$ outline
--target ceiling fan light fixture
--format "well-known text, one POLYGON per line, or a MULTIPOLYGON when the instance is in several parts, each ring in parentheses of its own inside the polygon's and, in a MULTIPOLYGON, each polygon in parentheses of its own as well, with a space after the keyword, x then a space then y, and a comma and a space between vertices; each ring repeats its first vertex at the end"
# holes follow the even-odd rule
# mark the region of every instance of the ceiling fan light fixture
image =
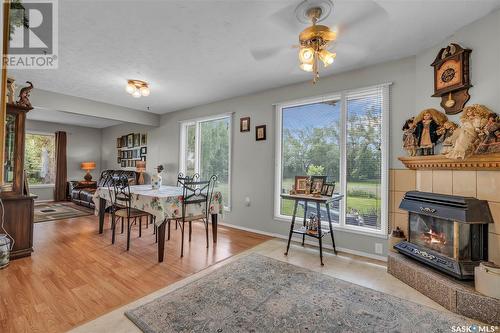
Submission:
POLYGON ((127 93, 132 94, 134 93, 136 89, 135 85, 129 82, 126 87, 126 89, 127 93))
POLYGON ((301 63, 312 63, 312 62, 314 58, 314 49, 310 47, 301 47, 299 51, 299 59, 301 63))
POLYGON ((323 63, 325 67, 327 67, 333 63, 336 57, 336 53, 333 53, 325 49, 324 49, 319 52, 319 57, 320 59, 323 63))
POLYGON ((308 72, 312 72, 313 70, 313 64, 311 63, 301 63, 299 66, 302 70, 308 72))

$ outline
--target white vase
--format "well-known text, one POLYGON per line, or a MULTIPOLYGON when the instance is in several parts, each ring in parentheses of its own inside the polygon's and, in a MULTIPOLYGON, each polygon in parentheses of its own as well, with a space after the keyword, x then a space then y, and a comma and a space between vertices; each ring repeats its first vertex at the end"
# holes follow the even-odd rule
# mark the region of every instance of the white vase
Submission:
POLYGON ((159 189, 162 183, 162 178, 160 174, 160 173, 156 172, 158 173, 154 174, 151 178, 151 183, 153 191, 154 190, 159 189))

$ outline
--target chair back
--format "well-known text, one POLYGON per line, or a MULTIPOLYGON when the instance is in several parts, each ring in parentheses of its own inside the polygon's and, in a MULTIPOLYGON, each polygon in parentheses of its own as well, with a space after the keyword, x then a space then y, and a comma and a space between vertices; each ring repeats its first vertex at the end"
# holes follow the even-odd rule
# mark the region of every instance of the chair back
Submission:
POLYGON ((127 176, 122 175, 118 177, 113 177, 112 181, 111 181, 113 188, 114 195, 112 197, 113 207, 125 207, 127 210, 127 215, 130 215, 131 205, 131 196, 130 189, 129 180, 127 176))
POLYGON ((192 178, 184 181, 183 186, 182 216, 186 218, 186 213, 189 205, 205 205, 204 209, 205 217, 208 218, 209 209, 212 200, 212 196, 217 178, 214 174, 209 180, 199 180, 197 174, 195 174, 192 178), (193 178, 197 176, 196 179, 193 178))
POLYGON ((194 181, 198 180, 200 176, 198 175, 200 174, 196 173, 192 176, 191 177, 187 175, 185 177, 182 172, 178 174, 177 183, 177 187, 182 187, 186 181, 194 181))

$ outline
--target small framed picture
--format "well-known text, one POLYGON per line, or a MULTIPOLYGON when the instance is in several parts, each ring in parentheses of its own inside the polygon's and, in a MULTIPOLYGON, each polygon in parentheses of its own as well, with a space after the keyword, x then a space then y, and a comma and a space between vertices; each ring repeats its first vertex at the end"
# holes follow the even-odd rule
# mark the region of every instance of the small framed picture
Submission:
POLYGON ((147 134, 141 134, 141 143, 139 144, 143 145, 147 145, 147 134))
POLYGON ((141 160, 144 161, 146 161, 146 156, 141 156, 141 160))
POLYGON ((121 157, 118 157, 117 160, 117 164, 121 164, 121 157))
POLYGON ((306 192, 307 186, 308 176, 295 176, 295 189, 296 193, 300 194, 304 194, 306 192))
POLYGON ((126 167, 126 160, 121 160, 121 167, 126 167))
POLYGON ((134 134, 132 133, 133 134, 128 134, 127 137, 127 146, 128 148, 132 148, 134 145, 134 134))
POLYGON ((332 196, 334 193, 335 188, 335 184, 334 183, 329 185, 328 184, 328 189, 326 195, 328 196, 332 196))
POLYGON ((249 132, 250 130, 250 117, 242 117, 244 118, 240 118, 240 132, 249 132))
POLYGON ((321 191, 321 195, 324 195, 325 196, 328 190, 328 184, 324 183, 326 184, 323 184, 321 191))
POLYGON ((139 147, 141 144, 141 134, 137 133, 135 133, 134 136, 134 147, 139 147))
POLYGON ((125 135, 121 137, 121 142, 120 146, 121 148, 126 147, 127 147, 127 136, 125 135))
POLYGON ((116 146, 117 148, 121 148, 121 140, 122 142, 121 138, 117 138, 116 141, 116 146))
POLYGON ((266 125, 259 125, 258 127, 257 125, 255 129, 256 133, 256 141, 259 141, 266 140, 266 125))
POLYGON ((140 152, 141 156, 142 156, 147 154, 147 147, 141 147, 140 152))
POLYGON ((326 176, 311 176, 311 185, 310 192, 313 193, 321 193, 323 186, 323 185, 326 181, 326 176))

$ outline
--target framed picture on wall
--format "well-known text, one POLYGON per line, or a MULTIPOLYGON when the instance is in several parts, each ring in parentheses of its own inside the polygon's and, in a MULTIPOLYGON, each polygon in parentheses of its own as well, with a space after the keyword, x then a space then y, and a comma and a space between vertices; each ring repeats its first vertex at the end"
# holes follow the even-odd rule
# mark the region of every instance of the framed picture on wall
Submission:
POLYGON ((144 155, 148 154, 147 153, 147 147, 141 147, 140 152, 141 156, 144 155))
POLYGON ((126 147, 127 147, 127 136, 125 135, 121 137, 121 141, 120 146, 121 148, 126 147))
POLYGON ((134 134, 132 133, 133 134, 128 134, 127 137, 127 146, 128 148, 132 148, 134 145, 134 134))
POLYGON ((121 164, 121 159, 119 156, 117 159, 117 163, 120 164, 121 164))
POLYGON ((146 156, 141 156, 141 160, 144 161, 146 161, 146 156))
POLYGON ((126 160, 121 160, 121 167, 126 167, 126 160))
POLYGON ((257 125, 255 129, 256 133, 256 141, 259 141, 266 140, 266 125, 259 125, 258 127, 257 125))
POLYGON ((141 137, 141 145, 147 145, 147 134, 142 134, 141 137))
POLYGON ((116 146, 117 148, 121 148, 121 138, 118 138, 116 139, 117 143, 116 141, 116 146))
POLYGON ((134 136, 134 147, 138 147, 140 146, 140 142, 141 136, 139 133, 135 133, 134 136))
POLYGON ((240 118, 240 132, 250 132, 250 117, 242 117, 244 118, 240 118))

